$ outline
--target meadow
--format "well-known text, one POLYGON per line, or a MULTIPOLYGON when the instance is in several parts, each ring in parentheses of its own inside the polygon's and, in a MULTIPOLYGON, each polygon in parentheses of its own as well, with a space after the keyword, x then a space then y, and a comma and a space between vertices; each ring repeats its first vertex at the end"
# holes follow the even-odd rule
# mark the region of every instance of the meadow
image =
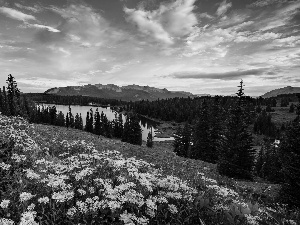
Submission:
POLYGON ((33 224, 165 224, 198 224, 202 225, 217 224, 279 224, 294 225, 299 224, 299 212, 278 203, 278 192, 281 186, 268 183, 239 181, 218 175, 215 165, 198 160, 187 159, 176 156, 170 149, 170 143, 158 143, 152 148, 141 146, 136 146, 113 139, 109 139, 82 131, 54 126, 31 124, 21 117, 8 117, 0 114, 0 178, 0 224, 33 224))

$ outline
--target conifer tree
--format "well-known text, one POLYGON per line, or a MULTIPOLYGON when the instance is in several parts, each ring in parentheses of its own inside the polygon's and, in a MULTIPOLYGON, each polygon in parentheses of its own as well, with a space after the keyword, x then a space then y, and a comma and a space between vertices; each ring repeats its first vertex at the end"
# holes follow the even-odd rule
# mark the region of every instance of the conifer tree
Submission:
POLYGON ((83 130, 83 121, 81 113, 80 112, 79 121, 79 129, 82 130, 83 130))
POLYGON ((231 177, 241 178, 248 179, 252 179, 252 174, 254 158, 254 151, 252 147, 252 135, 248 132, 247 117, 244 108, 243 95, 244 97, 243 88, 243 81, 241 81, 239 88, 240 88, 237 93, 238 99, 237 103, 230 109, 230 115, 227 124, 227 128, 225 134, 226 139, 218 162, 218 170, 221 175, 225 175, 231 177))
POLYGON ((185 123, 185 125, 183 129, 180 127, 179 126, 174 136, 174 140, 175 139, 173 143, 174 151, 177 155, 182 157, 186 157, 190 158, 192 155, 191 149, 192 131, 190 125, 187 123, 185 123))
POLYGON ((70 126, 69 113, 67 113, 66 118, 65 122, 66 121, 66 123, 65 123, 67 128, 70 126))
POLYGON ((97 107, 94 117, 95 119, 95 128, 94 130, 96 131, 94 131, 96 135, 100 135, 101 133, 101 122, 100 118, 101 120, 100 115, 97 107))
POLYGON ((11 74, 8 75, 7 84, 7 101, 9 109, 9 114, 13 116, 20 114, 20 92, 17 86, 17 84, 14 78, 11 74))
POLYGON ((192 158, 210 162, 214 160, 215 152, 212 152, 211 146, 210 133, 210 127, 209 114, 207 102, 205 100, 202 104, 201 111, 197 121, 194 129, 193 136, 194 143, 192 149, 192 158))
POLYGON ((147 138, 147 144, 146 142, 147 147, 152 148, 153 146, 153 142, 152 131, 152 127, 150 132, 149 130, 149 132, 147 138))
POLYGON ((80 129, 80 118, 78 113, 76 113, 74 123, 74 128, 76 129, 80 129))
POLYGON ((295 206, 300 207, 300 185, 299 181, 300 175, 300 147, 299 149, 300 143, 300 121, 296 121, 291 123, 291 125, 287 129, 285 137, 280 145, 280 156, 282 167, 282 172, 284 179, 284 185, 282 186, 281 195, 283 200, 295 206))
POLYGON ((62 127, 66 126, 66 123, 64 113, 63 115, 62 111, 59 111, 58 115, 57 113, 56 124, 58 126, 62 126, 62 127))
POLYGON ((72 128, 74 128, 74 117, 72 113, 70 105, 69 106, 69 126, 72 128))

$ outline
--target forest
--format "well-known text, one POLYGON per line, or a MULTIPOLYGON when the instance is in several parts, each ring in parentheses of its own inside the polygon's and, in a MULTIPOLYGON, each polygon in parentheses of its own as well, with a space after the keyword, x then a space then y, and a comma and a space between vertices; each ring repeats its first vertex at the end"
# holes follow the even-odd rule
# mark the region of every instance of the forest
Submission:
MULTIPOLYGON (((7 87, 3 87, 0 93, 0 112, 7 116, 20 116, 32 123, 40 123, 77 129, 111 138, 117 138, 129 143, 142 146, 141 129, 137 118, 138 114, 162 120, 181 123, 174 135, 173 150, 175 154, 181 157, 204 161, 215 164, 220 175, 241 180, 255 181, 259 177, 268 182, 280 184, 282 187, 280 193, 280 201, 292 207, 300 207, 299 179, 300 175, 300 98, 298 94, 298 104, 291 104, 289 111, 295 115, 295 119, 278 127, 272 120, 271 112, 273 107, 283 103, 288 107, 290 99, 295 99, 295 96, 280 96, 280 103, 275 98, 267 99, 246 97, 244 93, 244 84, 241 80, 235 97, 222 96, 191 98, 178 98, 152 101, 126 102, 115 102, 121 109, 127 112, 126 122, 123 122, 122 117, 116 113, 114 121, 109 121, 103 113, 90 111, 86 115, 86 126, 83 128, 82 115, 72 115, 71 107, 66 116, 54 108, 36 107, 34 101, 43 101, 47 98, 49 102, 57 104, 59 96, 48 96, 39 99, 35 96, 21 94, 14 77, 9 75, 7 81, 7 87), (264 139, 261 147, 258 151, 253 148, 253 135, 263 135, 264 139), (279 139, 279 143, 274 142, 279 139)), ((71 103, 92 101, 101 104, 112 104, 112 102, 83 97, 79 97, 71 103)), ((152 137, 149 132, 147 147, 153 147, 152 137)), ((64 97, 61 102, 70 102, 71 97, 64 97)))

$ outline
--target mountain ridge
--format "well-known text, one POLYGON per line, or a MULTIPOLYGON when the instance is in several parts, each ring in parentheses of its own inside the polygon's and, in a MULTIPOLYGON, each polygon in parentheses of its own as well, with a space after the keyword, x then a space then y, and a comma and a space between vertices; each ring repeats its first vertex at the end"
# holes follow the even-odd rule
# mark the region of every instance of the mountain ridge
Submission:
POLYGON ((264 93, 266 94, 261 95, 262 98, 266 98, 275 97, 282 94, 289 94, 300 93, 300 87, 298 87, 286 86, 286 87, 275 89, 271 91, 264 93))
POLYGON ((155 87, 135 85, 120 86, 113 84, 106 84, 108 85, 98 84, 93 85, 91 84, 87 84, 89 85, 77 86, 57 87, 49 89, 44 94, 67 95, 78 95, 94 97, 98 97, 110 99, 118 99, 126 101, 153 100, 170 98, 179 97, 197 97, 190 92, 180 91, 170 91, 165 88, 163 89, 155 88, 155 87))

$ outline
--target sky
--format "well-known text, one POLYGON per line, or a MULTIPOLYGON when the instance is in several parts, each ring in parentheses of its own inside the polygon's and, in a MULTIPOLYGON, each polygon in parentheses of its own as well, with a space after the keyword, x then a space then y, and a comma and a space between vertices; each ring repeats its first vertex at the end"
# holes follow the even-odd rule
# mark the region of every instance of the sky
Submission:
POLYGON ((270 90, 287 86, 300 86, 300 0, 128 0, 0 0, 0 86, 5 85, 8 74, 12 74, 16 79, 19 89, 23 92, 45 92, 48 88, 92 84, 115 84, 121 86, 133 84, 165 88, 172 91, 186 91, 196 94, 229 95, 235 93, 241 79, 245 82, 245 95, 258 96, 270 90))

